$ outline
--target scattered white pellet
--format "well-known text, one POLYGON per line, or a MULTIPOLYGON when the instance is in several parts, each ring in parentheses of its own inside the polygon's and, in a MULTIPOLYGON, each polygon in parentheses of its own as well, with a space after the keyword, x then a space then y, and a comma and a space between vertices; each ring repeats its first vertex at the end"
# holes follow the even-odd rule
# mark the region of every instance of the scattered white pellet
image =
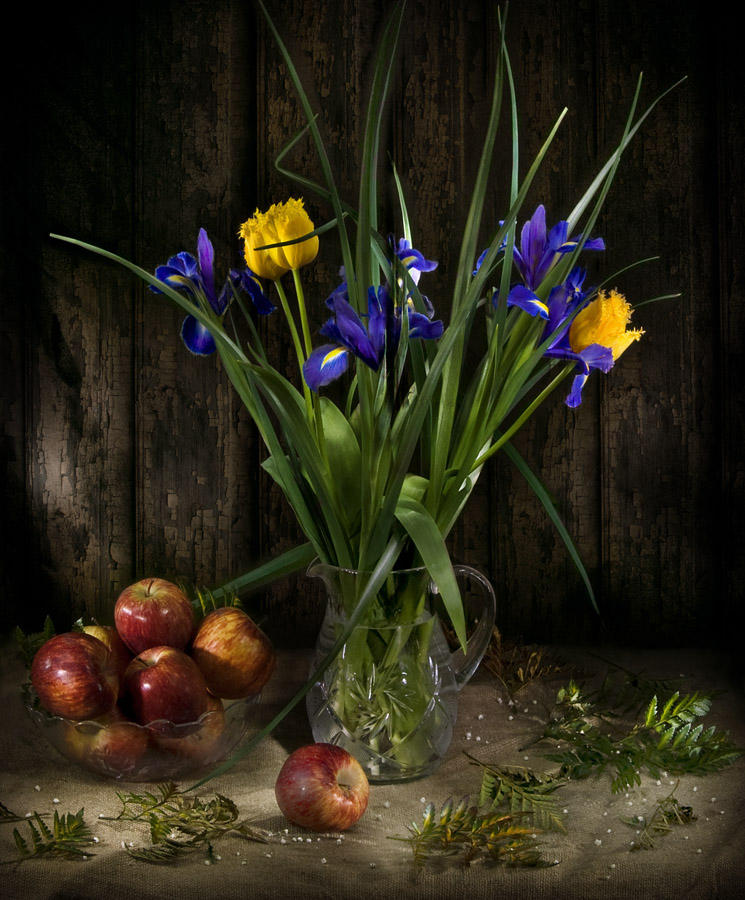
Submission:
POLYGON ((369 866, 371 869, 376 867, 376 864, 373 862, 372 861, 369 865, 369 866))
POLYGON ((420 802, 422 803, 426 803, 426 797, 422 797, 424 796, 420 797, 420 802))
POLYGON ((600 839, 595 839, 594 843, 595 843, 596 846, 600 846, 602 844, 602 840, 600 839))
POLYGON ((41 790, 41 788, 39 784, 36 784, 34 789, 38 792, 42 791, 41 790))
POLYGON ((483 714, 479 714, 477 717, 478 720, 481 721, 484 719, 484 715, 483 714))
POLYGON ((325 864, 327 863, 327 859, 324 857, 322 857, 321 860, 321 864, 325 864))
POLYGON ((388 809, 389 807, 390 809, 391 804, 389 800, 385 800, 383 804, 384 808, 388 809))
POLYGON ((53 797, 53 803, 55 804, 59 804, 59 799, 55 797, 54 799, 53 797))

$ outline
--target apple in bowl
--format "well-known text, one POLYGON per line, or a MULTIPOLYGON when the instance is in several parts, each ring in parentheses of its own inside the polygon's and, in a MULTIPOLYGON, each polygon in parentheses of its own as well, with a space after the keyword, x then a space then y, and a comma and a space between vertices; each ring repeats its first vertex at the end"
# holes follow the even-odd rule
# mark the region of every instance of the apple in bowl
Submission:
POLYGON ((194 626, 194 614, 190 601, 177 585, 160 578, 146 578, 124 589, 116 601, 114 612, 115 629, 134 655, 153 647, 170 646, 183 651, 193 636, 194 626))
POLYGON ((62 719, 61 728, 61 749, 68 758, 87 769, 101 774, 118 777, 137 773, 144 764, 149 744, 148 733, 143 727, 127 719, 117 706, 112 711, 94 721, 73 722, 62 719))
POLYGON ((115 659, 105 644, 91 635, 80 632, 68 632, 49 638, 35 654, 31 669, 31 682, 44 708, 54 715, 73 720, 95 719, 111 711, 117 700, 120 684, 115 659))
POLYGON ((194 660, 182 651, 170 646, 160 646, 145 650, 132 660, 125 673, 125 687, 126 701, 134 719, 142 725, 146 725, 155 733, 167 736, 185 735, 187 729, 197 730, 197 720, 209 709, 209 697, 203 676, 194 660))
POLYGON ((280 810, 293 823, 313 831, 339 831, 347 829, 357 822, 367 808, 369 797, 369 781, 360 763, 341 747, 326 743, 317 743, 296 749, 283 764, 275 785, 275 795, 280 810))
POLYGON ((204 676, 207 687, 212 695, 226 699, 239 699, 258 694, 269 680, 276 666, 276 652, 270 640, 243 610, 235 607, 223 607, 210 612, 200 623, 189 652, 204 676))

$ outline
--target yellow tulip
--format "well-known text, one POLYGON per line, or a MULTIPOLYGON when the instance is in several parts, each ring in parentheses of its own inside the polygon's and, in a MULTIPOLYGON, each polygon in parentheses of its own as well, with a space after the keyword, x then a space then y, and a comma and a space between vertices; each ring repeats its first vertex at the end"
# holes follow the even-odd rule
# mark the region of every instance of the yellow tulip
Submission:
MULTIPOLYGON (((295 199, 291 198, 286 203, 277 205, 275 209, 274 224, 279 241, 286 241, 296 239, 314 230, 314 225, 304 207, 302 199, 295 199)), ((314 260, 318 252, 319 246, 319 236, 314 236, 308 240, 278 248, 283 254, 290 269, 296 270, 308 264, 314 260)))
POLYGON ((244 238, 244 254, 248 266, 259 277, 276 280, 291 269, 297 269, 311 262, 317 255, 319 243, 317 236, 296 244, 264 250, 257 250, 258 247, 295 239, 313 230, 314 226, 303 206, 302 199, 291 199, 286 202, 272 205, 265 213, 257 209, 253 217, 242 224, 239 234, 244 238))
POLYGON ((634 341, 638 341, 644 333, 642 329, 627 330, 627 326, 630 322, 632 311, 631 306, 622 294, 612 289, 609 293, 601 291, 595 300, 577 315, 571 325, 569 332, 569 340, 572 351, 579 353, 590 345, 595 344, 608 348, 612 351, 614 363, 634 341))

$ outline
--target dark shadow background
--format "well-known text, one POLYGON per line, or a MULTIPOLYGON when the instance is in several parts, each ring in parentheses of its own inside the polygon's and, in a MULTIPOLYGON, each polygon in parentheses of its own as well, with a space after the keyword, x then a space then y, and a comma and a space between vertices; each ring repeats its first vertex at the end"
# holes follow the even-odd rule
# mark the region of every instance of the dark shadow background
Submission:
MULTIPOLYGON (((152 269, 178 250, 194 250, 199 226, 213 238, 221 271, 240 262, 237 226, 256 209, 298 192, 271 167, 275 155, 303 121, 277 50, 249 2, 182 0, 79 9, 21 10, 25 27, 13 30, 24 46, 6 56, 6 118, 3 141, 1 403, 3 627, 38 628, 48 612, 61 629, 82 613, 107 622, 120 589, 144 575, 184 576, 210 586, 299 541, 292 515, 260 472, 260 443, 218 363, 190 358, 179 341, 180 314, 118 268, 48 238, 50 231, 89 240, 152 269)), ((589 570, 603 615, 594 614, 567 553, 531 492, 505 459, 492 464, 451 540, 454 558, 479 568, 496 584, 502 633, 538 641, 604 640, 643 645, 737 645, 743 595, 743 190, 743 80, 732 27, 723 13, 681 3, 516 1, 509 8, 507 36, 519 105, 523 174, 563 106, 570 110, 528 200, 525 217, 542 201, 551 223, 565 217, 620 137, 640 71, 644 72, 641 107, 686 74, 689 78, 657 107, 627 153, 597 229, 609 250, 589 261, 599 280, 644 257, 660 258, 621 275, 617 285, 633 303, 679 290, 681 298, 643 307, 634 319, 646 332, 608 377, 594 376, 579 410, 570 411, 557 395, 530 421, 515 443, 550 489, 589 570)), ((410 1, 386 126, 385 147, 403 176, 419 248, 441 264, 425 289, 446 322, 458 246, 488 110, 497 42, 497 7, 490 2, 410 1)), ((353 201, 365 102, 376 45, 390 7, 339 0, 294 0, 269 6, 308 86, 345 196, 353 201)), ((316 588, 298 576, 249 599, 280 644, 311 643, 322 603, 316 588)), ((329 238, 305 281, 318 326, 324 319, 323 299, 336 284, 340 254, 329 238)), ((504 209, 509 169, 509 137, 504 129, 487 206, 492 223, 504 209)), ((270 320, 264 333, 270 351, 291 374, 284 333, 270 320)), ((300 144, 290 161, 299 172, 316 171, 310 144, 300 144)), ((381 222, 396 228, 393 191, 384 191, 381 222)), ((317 197, 305 196, 316 225, 331 216, 317 197)))

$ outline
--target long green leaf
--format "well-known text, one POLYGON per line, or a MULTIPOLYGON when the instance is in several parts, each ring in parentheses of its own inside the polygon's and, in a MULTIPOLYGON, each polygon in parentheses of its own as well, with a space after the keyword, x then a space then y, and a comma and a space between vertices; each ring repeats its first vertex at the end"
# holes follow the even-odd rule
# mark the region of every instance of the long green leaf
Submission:
POLYGON ((595 610, 599 612, 591 582, 574 543, 559 515, 548 492, 540 480, 529 468, 521 456, 511 443, 507 442, 501 447, 526 480, 544 507, 549 517, 563 541, 572 560, 585 585, 589 597, 595 610))
POLYGON ((400 496, 395 511, 396 517, 408 533, 440 594, 461 646, 465 653, 467 640, 464 612, 460 592, 448 552, 436 523, 425 507, 411 497, 400 496))
POLYGON ((217 599, 227 595, 239 594, 256 589, 286 576, 307 568, 316 556, 316 551, 311 543, 305 543, 286 552, 239 576, 233 578, 217 587, 211 589, 211 594, 217 599))

